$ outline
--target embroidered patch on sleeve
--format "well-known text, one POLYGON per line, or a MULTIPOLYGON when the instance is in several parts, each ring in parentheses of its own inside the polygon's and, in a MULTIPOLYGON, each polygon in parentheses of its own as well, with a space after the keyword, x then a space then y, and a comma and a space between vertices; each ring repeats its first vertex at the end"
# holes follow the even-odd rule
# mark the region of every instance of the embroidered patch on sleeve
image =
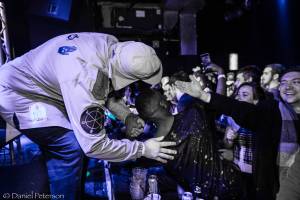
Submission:
POLYGON ((70 52, 73 52, 77 50, 78 49, 74 46, 61 46, 63 47, 59 47, 58 52, 59 54, 64 55, 69 55, 70 52))
POLYGON ((105 116, 103 108, 94 106, 95 107, 90 107, 85 110, 82 114, 80 120, 81 127, 82 127, 84 131, 90 134, 96 134, 100 132, 104 127, 105 116))

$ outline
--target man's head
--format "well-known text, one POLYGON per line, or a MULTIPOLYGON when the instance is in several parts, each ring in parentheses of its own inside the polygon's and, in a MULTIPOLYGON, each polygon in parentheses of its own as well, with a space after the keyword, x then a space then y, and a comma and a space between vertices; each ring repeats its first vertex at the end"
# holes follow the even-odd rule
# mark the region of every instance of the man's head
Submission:
POLYGON ((234 84, 235 88, 238 88, 242 83, 247 82, 254 82, 258 84, 260 83, 260 80, 261 72, 257 66, 253 65, 249 65, 244 67, 243 67, 239 69, 236 76, 236 80, 234 84))
POLYGON ((164 85, 163 90, 164 90, 164 94, 166 97, 168 101, 175 101, 179 100, 177 98, 182 94, 179 89, 175 86, 175 82, 179 80, 179 81, 183 81, 188 82, 189 80, 188 74, 182 71, 178 71, 180 72, 175 73, 170 77, 169 78, 168 82, 164 85))
POLYGON ((168 104, 164 97, 158 91, 151 89, 146 89, 139 94, 136 99, 135 105, 138 112, 141 117, 146 120, 153 121, 157 119, 158 119, 165 114, 169 114, 168 109, 168 104))
POLYGON ((298 66, 299 67, 294 67, 289 69, 284 72, 280 78, 280 85, 279 87, 280 95, 283 100, 284 101, 290 104, 295 108, 299 109, 300 107, 300 67, 298 66))
POLYGON ((279 82, 279 77, 280 75, 284 70, 285 69, 283 65, 279 64, 269 64, 264 68, 263 73, 261 77, 261 86, 265 89, 271 88, 270 87, 270 85, 273 84, 277 86, 279 82))
POLYGON ((232 95, 234 91, 235 74, 234 72, 233 72, 229 72, 228 74, 227 72, 226 78, 227 76, 226 83, 226 96, 228 96, 228 97, 232 95))
POLYGON ((161 79, 162 75, 162 65, 153 48, 140 42, 128 41, 130 42, 124 42, 116 43, 113 47, 112 55, 109 62, 110 66, 110 77, 112 81, 113 86, 115 90, 119 90, 136 81, 141 80, 149 84, 154 85, 159 83, 161 79))
POLYGON ((175 92, 174 86, 170 84, 170 77, 166 76, 167 77, 163 77, 161 81, 162 87, 162 89, 166 98, 167 101, 172 101, 174 100, 176 95, 175 92))

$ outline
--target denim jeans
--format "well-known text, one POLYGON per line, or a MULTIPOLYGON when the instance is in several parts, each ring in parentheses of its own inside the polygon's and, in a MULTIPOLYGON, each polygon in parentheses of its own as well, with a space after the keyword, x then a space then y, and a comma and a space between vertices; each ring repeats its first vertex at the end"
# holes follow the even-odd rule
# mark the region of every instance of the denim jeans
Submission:
POLYGON ((81 199, 81 191, 83 183, 84 168, 84 154, 79 145, 74 134, 74 132, 60 127, 48 127, 44 128, 40 128, 21 130, 27 137, 40 146, 41 149, 45 158, 48 171, 48 177, 50 186, 50 190, 52 199, 77 200, 81 199))

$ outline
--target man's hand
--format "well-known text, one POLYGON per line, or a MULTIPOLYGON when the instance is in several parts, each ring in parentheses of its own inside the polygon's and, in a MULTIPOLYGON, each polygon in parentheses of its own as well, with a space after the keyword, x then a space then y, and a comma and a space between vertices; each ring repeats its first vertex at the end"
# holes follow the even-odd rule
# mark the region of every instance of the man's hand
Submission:
POLYGON ((225 133, 226 137, 227 140, 232 141, 237 138, 238 134, 229 126, 227 126, 226 129, 225 133))
POLYGON ((175 150, 171 150, 163 147, 174 146, 176 145, 176 142, 168 142, 166 141, 162 142, 162 141, 164 137, 163 136, 161 137, 153 138, 149 139, 144 142, 145 148, 145 152, 144 150, 143 156, 149 158, 149 159, 153 159, 163 163, 167 163, 167 159, 169 160, 173 160, 174 158, 175 157, 171 155, 175 155, 177 153, 175 150))
POLYGON ((187 94, 193 97, 200 99, 205 102, 208 103, 210 102, 210 97, 211 97, 209 93, 205 92, 202 88, 200 82, 197 81, 195 76, 194 75, 190 75, 189 77, 191 81, 191 82, 176 81, 175 84, 178 89, 182 92, 187 94))
POLYGON ((127 116, 125 121, 126 129, 126 136, 130 138, 136 137, 142 133, 144 128, 145 123, 141 118, 136 115, 131 113, 127 116))
POLYGON ((175 84, 176 86, 181 92, 189 94, 191 96, 198 98, 200 98, 202 92, 205 92, 202 89, 200 82, 197 81, 195 76, 194 75, 190 75, 189 77, 191 81, 191 82, 176 81, 175 84))
POLYGON ((233 161, 233 151, 228 149, 220 149, 217 151, 219 151, 221 158, 231 161, 233 161))

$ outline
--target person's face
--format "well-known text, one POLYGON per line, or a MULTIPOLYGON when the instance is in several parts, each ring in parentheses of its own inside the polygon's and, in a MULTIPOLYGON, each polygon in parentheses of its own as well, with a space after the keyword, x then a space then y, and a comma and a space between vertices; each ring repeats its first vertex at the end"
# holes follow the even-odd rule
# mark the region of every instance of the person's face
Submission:
POLYGON ((269 84, 270 84, 270 83, 272 80, 272 76, 273 76, 272 72, 272 68, 270 67, 266 67, 263 72, 263 73, 261 77, 261 86, 264 87, 269 84))
POLYGON ((227 73, 227 80, 230 81, 234 81, 234 74, 232 73, 227 73))
POLYGON ((300 105, 300 72, 287 72, 281 79, 279 88, 280 94, 281 96, 284 101, 290 104, 296 104, 300 105))
POLYGON ((166 100, 169 101, 173 101, 175 99, 176 95, 175 87, 170 85, 171 84, 165 84, 163 88, 164 94, 166 96, 166 100))
POLYGON ((159 93, 160 96, 159 101, 160 107, 161 107, 167 111, 169 110, 170 103, 169 102, 166 98, 164 98, 162 94, 159 93))
POLYGON ((245 79, 243 73, 238 73, 236 77, 236 81, 234 83, 235 88, 237 88, 243 83, 247 81, 245 79))
POLYGON ((253 104, 256 104, 257 102, 254 98, 253 88, 250 86, 246 85, 239 88, 238 93, 235 98, 236 100, 245 102, 253 104))
POLYGON ((228 87, 227 85, 226 96, 230 97, 234 92, 234 86, 233 85, 229 85, 228 87))

